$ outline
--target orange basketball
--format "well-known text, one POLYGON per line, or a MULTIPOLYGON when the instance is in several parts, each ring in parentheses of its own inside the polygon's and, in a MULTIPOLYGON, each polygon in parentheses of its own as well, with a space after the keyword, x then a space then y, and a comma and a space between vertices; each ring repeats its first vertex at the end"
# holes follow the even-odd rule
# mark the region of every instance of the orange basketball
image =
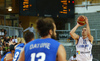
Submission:
POLYGON ((77 22, 81 25, 85 25, 86 24, 85 19, 86 17, 82 15, 78 17, 77 22))

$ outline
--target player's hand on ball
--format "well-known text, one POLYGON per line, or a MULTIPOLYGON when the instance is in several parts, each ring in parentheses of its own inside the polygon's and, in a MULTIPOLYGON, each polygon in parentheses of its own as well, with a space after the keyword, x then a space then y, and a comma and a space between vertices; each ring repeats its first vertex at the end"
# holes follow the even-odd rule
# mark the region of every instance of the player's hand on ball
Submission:
POLYGON ((77 26, 84 26, 82 25, 81 25, 78 23, 77 22, 77 26))

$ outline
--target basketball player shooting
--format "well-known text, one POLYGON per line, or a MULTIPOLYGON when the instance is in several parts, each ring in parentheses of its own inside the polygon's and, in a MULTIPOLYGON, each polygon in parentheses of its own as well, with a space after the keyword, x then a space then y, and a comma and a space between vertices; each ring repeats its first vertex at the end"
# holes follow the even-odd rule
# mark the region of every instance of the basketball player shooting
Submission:
POLYGON ((92 57, 93 58, 91 53, 93 40, 93 37, 90 32, 90 29, 87 17, 85 17, 86 27, 85 26, 82 30, 82 37, 81 37, 75 33, 76 29, 81 26, 83 26, 78 23, 77 24, 70 32, 71 37, 76 40, 76 50, 77 54, 76 57, 77 61, 92 61, 92 57))

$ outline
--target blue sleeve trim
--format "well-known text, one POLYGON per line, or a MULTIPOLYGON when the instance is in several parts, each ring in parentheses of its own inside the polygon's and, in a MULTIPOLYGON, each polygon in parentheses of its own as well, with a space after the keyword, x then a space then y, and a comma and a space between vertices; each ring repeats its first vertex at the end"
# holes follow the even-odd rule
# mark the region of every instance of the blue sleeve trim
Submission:
POLYGON ((91 45, 93 45, 90 40, 89 41, 91 45))

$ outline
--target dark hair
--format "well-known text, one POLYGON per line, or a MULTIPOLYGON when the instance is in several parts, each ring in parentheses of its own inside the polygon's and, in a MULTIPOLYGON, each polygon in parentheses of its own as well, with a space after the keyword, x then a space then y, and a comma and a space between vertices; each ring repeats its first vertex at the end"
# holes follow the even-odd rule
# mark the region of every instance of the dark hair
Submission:
POLYGON ((73 55, 76 57, 76 54, 73 55))
POLYGON ((10 45, 10 47, 9 45, 10 51, 14 50, 14 45, 10 45))
POLYGON ((81 29, 86 28, 88 27, 85 26, 81 29))
POLYGON ((33 25, 32 23, 31 25, 33 25))
POLYGON ((42 36, 43 37, 48 35, 49 33, 50 28, 51 29, 54 30, 54 25, 53 27, 54 20, 51 18, 43 18, 45 19, 42 18, 38 20, 37 23, 37 29, 41 37, 42 36))
POLYGON ((23 22, 19 21, 19 24, 23 22))
POLYGON ((17 37, 17 35, 14 36, 17 37))
POLYGON ((24 38, 26 42, 27 43, 31 41, 34 37, 34 34, 31 32, 27 32, 24 37, 24 38))

